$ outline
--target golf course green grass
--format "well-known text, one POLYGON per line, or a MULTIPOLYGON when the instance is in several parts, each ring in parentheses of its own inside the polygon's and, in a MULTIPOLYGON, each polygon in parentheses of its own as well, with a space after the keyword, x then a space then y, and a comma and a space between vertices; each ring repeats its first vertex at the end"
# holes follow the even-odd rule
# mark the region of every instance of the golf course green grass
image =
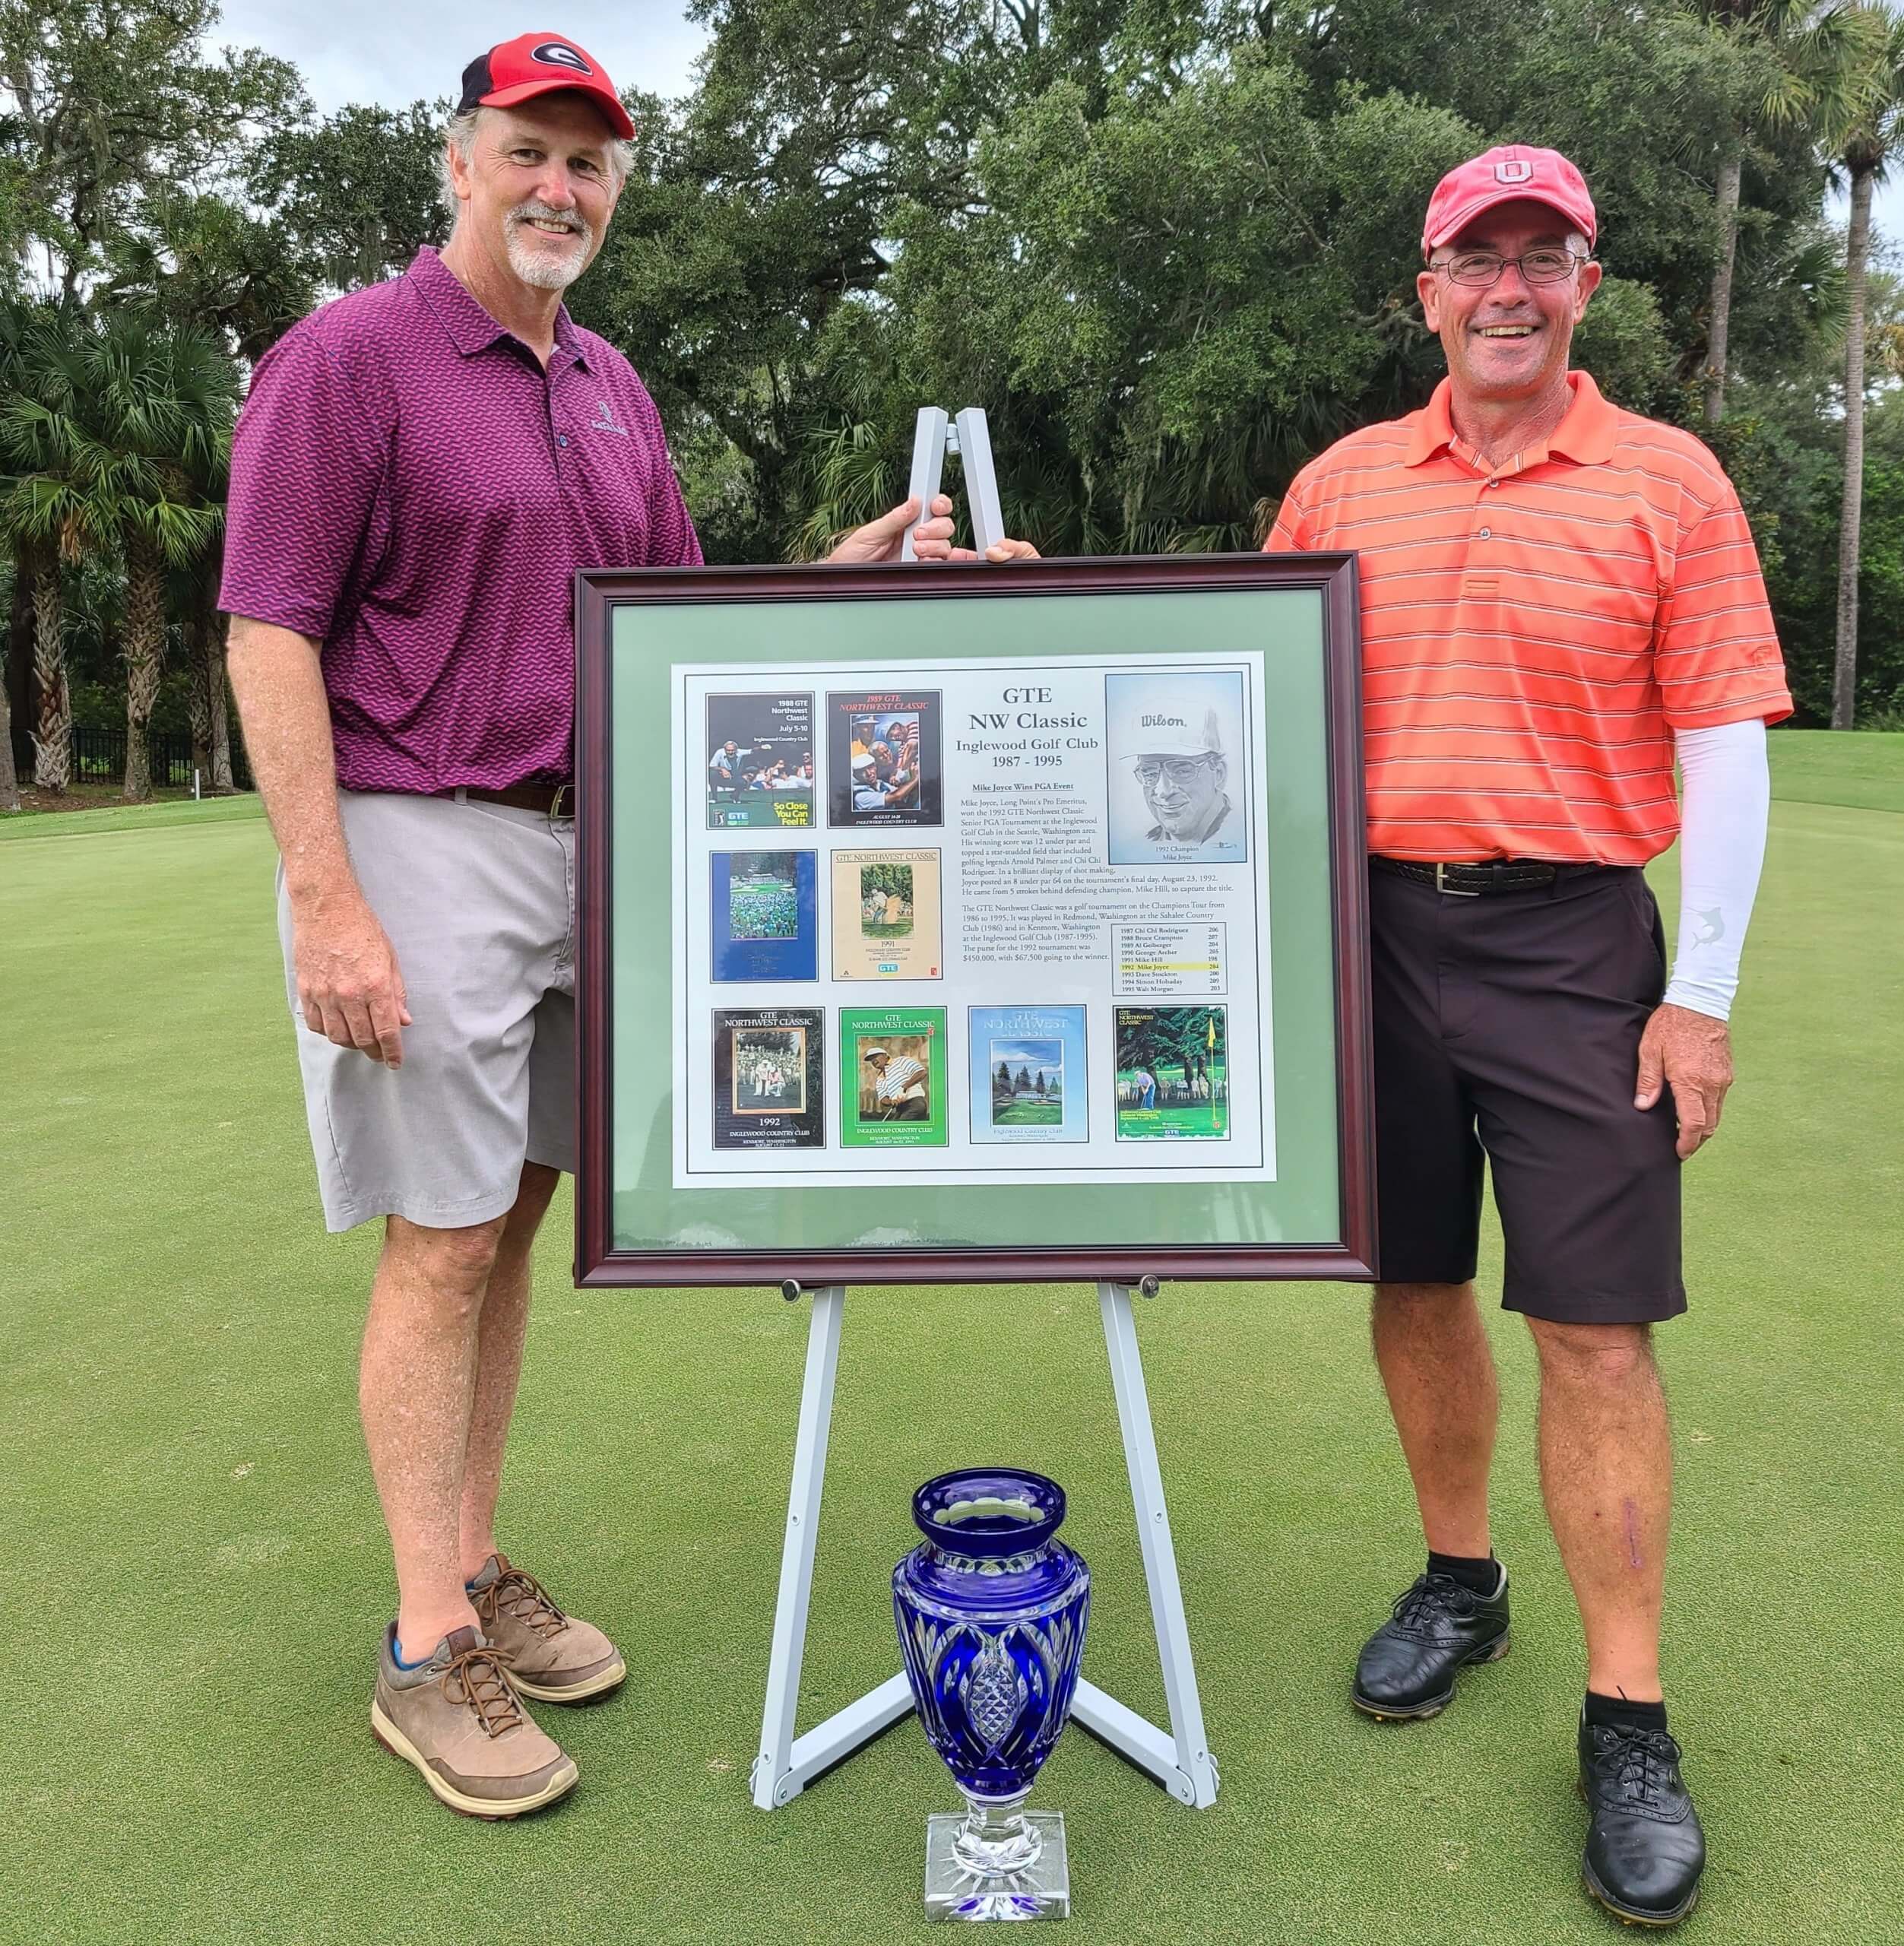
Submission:
MULTIPOLYGON (((1216 1098, 1171 1104, 1164 1098, 1170 1091, 1183 1091, 1186 1086, 1186 1071, 1182 1066, 1157 1063, 1149 1071, 1155 1080, 1158 1105, 1152 1108, 1125 1105, 1134 1096, 1133 1074, 1120 1068, 1116 1078, 1118 1092, 1117 1133, 1120 1140, 1223 1139, 1228 1132, 1229 1112, 1226 1092, 1216 1098)), ((1223 1091, 1227 1078, 1227 1063, 1219 1059, 1209 1070, 1214 1089, 1223 1091)))
MULTIPOLYGON (((354 1365, 375 1233, 328 1238, 318 1215, 271 907, 274 851, 263 822, 221 805, 35 819, 30 841, 0 842, 1 1149, 8 1302, 0 1398, 11 1645, 0 1848, 0 1941, 92 1946, 465 1946, 499 1938, 569 1946, 886 1941, 919 1937, 924 1817, 955 1804, 949 1776, 908 1723, 773 1814, 749 1803, 807 1317, 771 1292, 579 1293, 569 1287, 566 1196, 551 1217, 505 1499, 504 1545, 626 1649, 631 1680, 598 1707, 538 1712, 578 1760, 581 1788, 558 1808, 512 1827, 456 1818, 371 1741, 366 1706, 389 1566, 356 1421, 354 1365)), ((1668 1695, 1712 1849, 1704 1903, 1678 1937, 1707 1946, 1883 1946, 1904 1938, 1904 737, 1788 740, 1773 739, 1780 797, 1734 1028, 1738 1076, 1719 1138, 1687 1171, 1688 1315, 1658 1334, 1677 1427, 1677 1498, 1667 1621, 1668 1695)), ((1421 1564, 1410 1491, 1367 1349, 1364 1295, 1351 1287, 1167 1286, 1139 1320, 1209 1737, 1223 1780, 1215 1807, 1193 1813, 1074 1727, 1033 1800, 1069 1815, 1077 1943, 1286 1941, 1300 1946, 1545 1946, 1626 1936, 1581 1894, 1572 1748, 1582 1669, 1577 1617, 1541 1511, 1532 1460, 1534 1364, 1519 1322, 1494 1314, 1504 1397, 1495 1542, 1513 1575, 1514 1648, 1433 1723, 1378 1726, 1348 1703, 1355 1650, 1421 1564)), ((1095 1300, 1085 1288, 855 1291, 850 1300, 802 1707, 808 1725, 896 1669, 887 1576, 911 1542, 908 1496, 932 1472, 993 1456, 1047 1470, 1070 1493, 1069 1536, 1098 1577, 1085 1672, 1148 1714, 1164 1708, 1095 1300)))
POLYGON ((1062 1100, 1054 1095, 1044 1099, 1012 1100, 1000 1107, 995 1097, 991 1120, 993 1127, 1061 1127, 1064 1108, 1062 1100))

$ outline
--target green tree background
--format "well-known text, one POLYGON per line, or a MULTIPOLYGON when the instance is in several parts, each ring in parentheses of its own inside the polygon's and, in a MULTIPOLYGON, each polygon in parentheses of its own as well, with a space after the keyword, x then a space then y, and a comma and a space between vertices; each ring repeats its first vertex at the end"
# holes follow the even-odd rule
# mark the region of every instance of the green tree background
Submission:
MULTIPOLYGON (((631 96, 637 162, 600 261, 570 294, 574 314, 626 350, 657 398, 711 559, 809 559, 903 492, 912 414, 923 401, 981 404, 990 415, 1007 523, 1048 552, 1190 550, 1256 545, 1293 471, 1345 429, 1418 405, 1443 369, 1413 296, 1422 207, 1442 170, 1492 141, 1551 143, 1581 163, 1600 206, 1606 280, 1576 340, 1576 360, 1624 404, 1700 430, 1737 478, 1761 547, 1803 722, 1830 721, 1836 641, 1848 613, 1856 634, 1845 689, 1862 723, 1904 723, 1904 292, 1889 245, 1845 234, 1826 195, 1830 170, 1867 191, 1890 166, 1902 43, 1884 7, 1760 0, 1469 0, 1457 32, 1422 0, 693 0, 711 40, 685 97, 631 96), (1855 602, 1839 586, 1842 537, 1855 602)), ((444 101, 315 111, 292 65, 258 51, 214 52, 214 0, 0 0, 0 428, 11 754, 57 783, 63 726, 136 723, 159 642, 151 724, 192 735, 211 776, 231 775, 215 578, 222 475, 186 452, 185 427, 209 398, 222 436, 251 362, 315 303, 401 269, 447 227, 435 186, 444 101), (121 473, 143 465, 168 537, 156 566, 139 523, 49 522, 31 421, 111 319, 160 342, 147 367, 198 376, 164 418, 178 450, 113 449, 121 473), (205 388, 195 335, 227 363, 230 386, 205 388)))
POLYGON ((1117 1028, 1117 1065, 1125 1071, 1142 1066, 1157 1076, 1161 1070, 1181 1070, 1186 1076, 1212 1070, 1220 1073, 1227 1058, 1227 1027, 1223 1008, 1205 1006, 1156 1009, 1140 1018, 1120 1011, 1117 1028), (1215 1027, 1214 1052, 1209 1045, 1212 1022, 1215 1027))

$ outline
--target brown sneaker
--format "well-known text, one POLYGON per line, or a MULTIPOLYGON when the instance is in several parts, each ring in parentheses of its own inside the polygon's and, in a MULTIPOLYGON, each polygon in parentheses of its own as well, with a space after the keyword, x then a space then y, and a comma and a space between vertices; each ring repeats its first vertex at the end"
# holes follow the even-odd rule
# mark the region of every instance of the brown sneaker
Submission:
POLYGON ((439 1800, 464 1814, 491 1820, 513 1818, 550 1804, 573 1789, 579 1777, 575 1762, 532 1721, 512 1690, 502 1657, 474 1627, 460 1628, 439 1642, 431 1659, 415 1668, 402 1668, 394 1659, 394 1627, 385 1632, 371 1711, 372 1732, 387 1750, 413 1765, 439 1800))
POLYGON ((560 1610, 534 1577, 512 1565, 499 1552, 489 1557, 469 1586, 470 1596, 490 1642, 507 1659, 510 1682, 522 1694, 542 1700, 569 1704, 598 1696, 619 1686, 627 1675, 623 1656, 600 1628, 560 1610))

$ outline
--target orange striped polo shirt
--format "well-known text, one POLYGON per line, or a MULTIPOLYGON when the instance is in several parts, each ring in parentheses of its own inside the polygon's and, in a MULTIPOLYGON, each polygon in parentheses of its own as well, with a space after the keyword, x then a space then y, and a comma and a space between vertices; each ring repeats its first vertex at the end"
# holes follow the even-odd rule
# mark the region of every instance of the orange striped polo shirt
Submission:
POLYGON ((1445 379, 1422 410, 1348 435, 1305 467, 1291 484, 1266 547, 1272 551, 1353 550, 1359 555, 1368 848, 1389 856, 1449 862, 1501 857, 1639 864, 1668 848, 1678 832, 1672 731, 1789 715, 1792 705, 1757 557, 1736 493, 1712 454, 1691 434, 1612 406, 1586 373, 1572 372, 1573 404, 1549 439, 1489 471, 1453 429, 1445 379))

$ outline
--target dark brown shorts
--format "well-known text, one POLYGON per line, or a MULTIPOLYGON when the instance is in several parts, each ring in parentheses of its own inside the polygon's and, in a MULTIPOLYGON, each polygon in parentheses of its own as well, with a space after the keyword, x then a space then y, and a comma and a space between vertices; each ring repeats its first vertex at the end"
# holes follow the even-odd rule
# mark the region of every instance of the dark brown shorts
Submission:
POLYGON ((1665 983, 1665 940, 1655 902, 1638 869, 1612 867, 1563 875, 1551 888, 1474 897, 1447 895, 1373 864, 1370 867, 1380 1270, 1384 1282, 1462 1282, 1475 1275, 1484 1167, 1490 1167, 1506 1244, 1503 1307, 1557 1322, 1624 1323, 1660 1320, 1684 1311, 1675 1117, 1668 1094, 1649 1112, 1633 1108, 1638 1041, 1665 983))

